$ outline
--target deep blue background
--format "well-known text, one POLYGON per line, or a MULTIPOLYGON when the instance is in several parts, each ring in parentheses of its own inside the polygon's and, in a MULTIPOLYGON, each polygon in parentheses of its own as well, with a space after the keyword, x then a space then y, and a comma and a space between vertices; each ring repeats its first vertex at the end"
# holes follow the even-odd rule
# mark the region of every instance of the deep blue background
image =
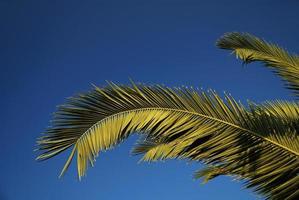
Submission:
POLYGON ((170 1, 143 1, 129 2, 112 0, 108 1, 86 1, 0 0, 0 66, 1 116, 0 165, 1 169, 0 200, 11 200, 22 199, 35 200, 70 199, 74 200, 149 199, 193 200, 202 199, 252 199, 256 197, 248 190, 241 190, 242 184, 225 177, 219 178, 202 187, 199 181, 192 181, 192 173, 201 166, 197 163, 187 164, 183 161, 171 161, 160 163, 137 163, 140 157, 129 156, 129 152, 137 137, 132 137, 115 150, 100 154, 95 167, 89 170, 87 176, 80 183, 76 177, 76 171, 74 163, 63 179, 56 178, 68 154, 64 154, 45 162, 39 163, 34 160, 37 154, 33 152, 35 140, 46 127, 57 105, 63 103, 66 97, 90 89, 92 84, 105 85, 105 79, 121 83, 129 83, 128 78, 145 83, 162 83, 172 87, 184 85, 215 89, 219 92, 228 91, 236 98, 244 102, 248 99, 258 102, 276 98, 291 99, 288 91, 284 89, 281 81, 258 63, 245 67, 228 52, 215 48, 215 42, 223 33, 233 31, 249 32, 285 47, 292 52, 299 52, 298 38, 299 32, 299 0, 285 0, 217 1, 213 0, 201 1, 174 0, 170 1))

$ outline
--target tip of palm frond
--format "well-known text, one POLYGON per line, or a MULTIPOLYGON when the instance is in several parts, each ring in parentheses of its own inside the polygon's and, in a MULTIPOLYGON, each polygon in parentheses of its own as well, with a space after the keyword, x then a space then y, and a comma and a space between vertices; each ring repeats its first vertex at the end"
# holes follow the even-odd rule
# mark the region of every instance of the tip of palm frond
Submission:
POLYGON ((243 62, 243 66, 250 63, 255 61, 262 62, 265 66, 270 68, 275 74, 280 76, 286 83, 285 87, 292 90, 296 96, 298 96, 299 84, 298 80, 299 70, 299 56, 295 54, 291 54, 285 49, 273 43, 270 43, 262 39, 248 33, 231 32, 224 34, 221 38, 216 41, 216 46, 222 49, 231 50, 233 54, 235 54, 237 58, 241 59, 243 62))
POLYGON ((242 66, 244 66, 254 61, 254 56, 252 52, 242 49, 241 51, 240 48, 248 47, 252 47, 254 42, 264 42, 264 41, 248 33, 230 32, 231 33, 226 33, 221 37, 217 40, 216 45, 219 48, 223 49, 232 50, 232 54, 235 54, 237 59, 239 59, 238 58, 242 60, 242 66))
POLYGON ((237 47, 244 46, 248 44, 250 42, 249 39, 259 39, 253 35, 250 34, 245 32, 229 32, 227 33, 226 33, 222 36, 216 41, 216 46, 222 49, 234 49, 237 47))

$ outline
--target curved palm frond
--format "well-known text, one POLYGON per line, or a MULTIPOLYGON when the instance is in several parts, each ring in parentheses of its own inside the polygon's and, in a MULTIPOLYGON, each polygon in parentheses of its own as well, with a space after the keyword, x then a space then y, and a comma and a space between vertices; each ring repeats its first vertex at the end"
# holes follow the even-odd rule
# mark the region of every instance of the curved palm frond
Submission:
MULTIPOLYGON (((291 198, 299 183, 297 175, 299 168, 298 158, 299 154, 298 135, 289 141, 282 136, 276 137, 276 133, 292 133, 294 128, 282 114, 287 110, 272 109, 270 105, 264 107, 268 109, 266 113, 261 109, 256 109, 254 105, 247 111, 245 107, 238 103, 231 97, 226 94, 224 102, 213 90, 207 93, 193 89, 181 88, 171 89, 167 87, 138 85, 127 86, 112 84, 104 88, 96 88, 92 91, 69 99, 67 104, 60 106, 54 118, 52 125, 38 141, 39 148, 42 152, 37 160, 44 160, 52 157, 71 147, 73 149, 62 171, 61 175, 66 171, 77 152, 77 165, 79 178, 83 177, 89 165, 93 165, 99 151, 104 151, 111 148, 122 141, 134 132, 143 132, 152 143, 158 140, 168 144, 177 142, 174 148, 176 157, 187 157, 193 160, 201 160, 208 164, 218 165, 229 169, 232 173, 247 170, 244 177, 249 179, 248 187, 254 187, 259 192, 267 196, 291 198), (279 113, 276 118, 275 112, 279 113)), ((295 111, 299 110, 296 103, 295 111)), ((159 153, 166 151, 162 149, 159 153)))
MULTIPOLYGON (((177 158, 184 158, 203 161, 211 166, 196 172, 195 177, 199 179, 203 177, 205 182, 220 175, 231 175, 239 179, 247 179, 247 187, 252 187, 258 192, 274 199, 297 199, 293 197, 298 197, 298 189, 299 183, 297 174, 299 165, 298 160, 283 160, 277 159, 280 154, 273 149, 268 147, 266 143, 257 143, 249 138, 244 142, 241 150, 237 148, 225 147, 227 145, 233 145, 229 141, 229 135, 219 143, 217 136, 215 141, 213 137, 213 132, 209 135, 195 134, 186 134, 171 140, 162 138, 159 140, 149 140, 141 141, 135 148, 133 152, 137 154, 143 153, 143 161, 154 161, 162 159, 177 158), (256 143, 251 146, 245 143, 256 143)), ((274 101, 276 102, 268 102, 262 105, 251 105, 251 111, 252 115, 247 119, 253 123, 249 127, 256 132, 265 133, 264 135, 272 141, 276 141, 280 145, 289 147, 295 152, 299 152, 298 118, 299 106, 296 102, 274 101)))
POLYGON ((292 90, 295 95, 299 97, 299 56, 290 54, 282 48, 274 44, 269 43, 250 34, 246 33, 240 33, 234 32, 232 33, 227 33, 221 38, 217 41, 217 45, 219 48, 231 50, 237 57, 243 60, 245 64, 255 61, 260 61, 264 63, 268 67, 269 67, 285 81, 286 81, 286 87, 292 90))

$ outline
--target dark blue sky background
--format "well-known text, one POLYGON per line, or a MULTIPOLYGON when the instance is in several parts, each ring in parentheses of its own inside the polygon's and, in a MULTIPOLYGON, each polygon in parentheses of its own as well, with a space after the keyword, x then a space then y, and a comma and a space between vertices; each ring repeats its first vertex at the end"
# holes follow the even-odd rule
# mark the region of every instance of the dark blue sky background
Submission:
POLYGON ((57 178, 68 154, 64 154, 45 162, 39 163, 34 160, 37 154, 33 152, 35 140, 46 127, 57 105, 63 103, 66 97, 90 89, 92 83, 101 86, 105 85, 105 79, 121 83, 129 83, 128 78, 145 83, 161 83, 171 86, 196 86, 230 92, 236 98, 244 102, 248 99, 258 102, 276 98, 291 99, 289 92, 284 89, 280 80, 259 64, 252 64, 245 68, 228 52, 215 48, 215 42, 223 33, 233 31, 249 32, 285 47, 292 52, 299 52, 298 40, 299 30, 299 0, 284 0, 218 1, 212 0, 190 1, 186 0, 158 1, 88 1, 0 0, 0 67, 1 115, 0 166, 1 170, 0 193, 0 200, 14 200, 18 199, 39 200, 65 199, 80 200, 85 199, 96 200, 140 199, 144 200, 161 199, 182 200, 217 199, 255 199, 254 195, 249 190, 241 190, 242 184, 225 177, 218 178, 204 186, 192 179, 193 172, 201 166, 197 163, 187 164, 183 161, 171 161, 160 163, 137 163, 140 157, 130 156, 129 152, 137 137, 132 137, 115 150, 100 154, 95 167, 89 170, 87 176, 80 183, 76 177, 75 162, 62 180, 57 178))

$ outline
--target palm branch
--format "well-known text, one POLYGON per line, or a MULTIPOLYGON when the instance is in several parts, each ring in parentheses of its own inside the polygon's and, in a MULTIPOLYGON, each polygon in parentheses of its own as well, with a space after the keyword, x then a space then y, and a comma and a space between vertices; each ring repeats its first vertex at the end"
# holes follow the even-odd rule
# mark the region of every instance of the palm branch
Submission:
POLYGON ((217 41, 217 46, 223 49, 233 50, 232 51, 237 57, 243 60, 245 64, 255 61, 259 61, 263 62, 266 66, 270 68, 284 80, 287 88, 291 89, 296 96, 299 96, 299 55, 291 54, 282 48, 274 44, 269 43, 250 34, 246 33, 240 33, 234 32, 232 33, 227 33, 221 38, 217 41))
POLYGON ((54 117, 52 125, 38 141, 39 148, 42 152, 37 160, 44 160, 52 157, 72 147, 71 153, 62 170, 61 175, 66 171, 76 153, 78 174, 79 178, 84 176, 89 165, 93 166, 98 153, 109 149, 120 143, 132 133, 141 133, 145 139, 135 149, 134 153, 145 153, 149 160, 160 159, 162 154, 165 158, 180 158, 200 161, 221 170, 218 174, 232 174, 244 179, 247 187, 252 188, 267 198, 278 199, 294 199, 298 197, 299 179, 297 175, 299 171, 299 141, 297 130, 299 107, 297 103, 285 102, 275 102, 259 106, 251 103, 246 107, 235 101, 230 95, 225 95, 224 100, 213 91, 205 92, 190 88, 177 88, 173 89, 159 85, 149 86, 133 83, 132 86, 118 85, 111 83, 103 88, 96 87, 92 91, 70 98, 66 104, 59 107, 54 117), (155 147, 161 149, 154 152, 155 147))
MULTIPOLYGON (((247 180, 246 184, 247 188, 254 187, 256 191, 272 199, 295 199, 298 195, 298 177, 294 173, 294 178, 292 183, 294 187, 286 184, 283 186, 288 187, 289 192, 293 192, 291 196, 287 198, 283 193, 288 191, 281 187, 275 188, 278 184, 276 177, 279 176, 284 179, 289 172, 284 172, 280 170, 288 166, 289 170, 298 172, 298 163, 292 166, 284 161, 272 160, 275 155, 274 150, 266 148, 261 157, 255 155, 260 153, 265 147, 261 146, 254 148, 245 145, 245 142, 241 147, 246 149, 247 153, 242 152, 238 149, 228 148, 221 152, 216 151, 217 155, 213 155, 215 160, 204 162, 208 164, 213 164, 195 173, 195 178, 204 178, 204 183, 220 175, 228 175, 233 176, 238 179, 243 179, 247 180), (225 162, 214 162, 220 155, 225 162), (227 165, 227 158, 231 160, 231 165, 227 165), (285 190, 279 192, 277 190, 285 190), (272 191, 267 195, 268 191, 272 191), (234 157, 230 158, 231 154, 234 157)), ((252 118, 247 120, 255 121, 253 126, 257 126, 257 131, 268 133, 273 133, 266 136, 273 141, 278 141, 281 146, 294 146, 294 151, 299 152, 298 119, 298 104, 293 102, 275 101, 277 102, 268 102, 263 105, 255 106, 251 109, 254 113, 252 118)), ((140 141, 133 151, 134 154, 144 153, 142 160, 147 161, 153 161, 170 158, 186 158, 192 160, 202 160, 202 156, 198 152, 205 148, 210 148, 215 142, 203 143, 206 138, 194 138, 194 135, 184 135, 173 140, 150 140, 140 141)), ((249 140, 246 142, 255 142, 249 140)), ((224 145, 218 145, 223 147, 224 145)))

